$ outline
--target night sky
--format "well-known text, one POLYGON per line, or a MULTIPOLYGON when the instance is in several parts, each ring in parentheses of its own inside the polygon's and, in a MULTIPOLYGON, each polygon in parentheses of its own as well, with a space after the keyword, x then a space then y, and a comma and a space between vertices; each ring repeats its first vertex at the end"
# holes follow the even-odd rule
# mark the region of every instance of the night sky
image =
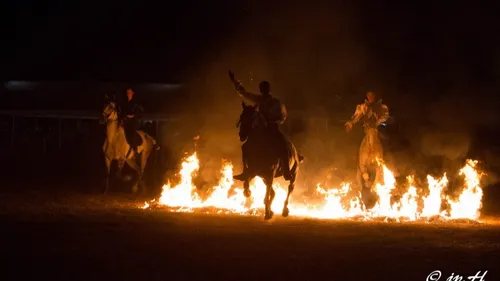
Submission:
MULTIPOLYGON (((379 92, 397 113, 405 113, 404 119, 428 119, 436 124, 435 110, 453 122, 458 118, 471 127, 481 124, 496 124, 497 95, 500 75, 499 9, 492 3, 425 1, 381 1, 302 1, 298 4, 282 1, 184 1, 160 5, 119 3, 111 5, 86 3, 46 4, 30 1, 7 1, 4 20, 8 21, 4 53, 3 80, 110 81, 180 83, 191 85, 191 95, 207 104, 218 104, 231 91, 227 79, 227 69, 231 67, 248 86, 255 88, 259 80, 266 79, 272 81, 274 92, 292 108, 314 108, 321 105, 328 112, 352 109, 353 104, 362 101, 365 90, 373 89, 379 92), (425 106, 425 118, 421 115, 425 106)), ((441 121, 440 126, 450 126, 441 121)))
POLYGON ((169 82, 182 77, 168 78, 180 70, 191 70, 189 66, 201 62, 209 56, 216 56, 229 47, 224 45, 236 39, 239 46, 243 44, 237 33, 246 32, 246 41, 255 38, 270 50, 277 49, 282 51, 291 47, 282 45, 279 41, 308 29, 302 49, 320 51, 317 46, 311 47, 306 45, 323 45, 327 47, 354 42, 327 30, 341 30, 340 33, 350 33, 352 39, 370 51, 368 72, 378 72, 382 67, 392 69, 392 74, 405 81, 412 76, 428 76, 429 82, 439 77, 444 80, 464 76, 479 82, 492 82, 498 73, 499 48, 498 33, 499 29, 498 10, 493 4, 476 4, 456 1, 452 4, 441 4, 430 1, 411 1, 415 4, 370 2, 353 4, 335 4, 328 1, 306 1, 313 4, 285 4, 289 1, 274 1, 272 5, 264 1, 220 1, 182 1, 166 5, 129 4, 125 1, 119 5, 69 4, 30 1, 7 1, 6 19, 9 23, 5 40, 11 52, 7 53, 8 69, 6 78, 28 79, 92 79, 115 80, 133 79, 169 82), (448 75, 435 75, 445 70, 448 75))
POLYGON ((9 69, 6 77, 14 79, 32 79, 73 80, 78 79, 122 81, 136 80, 141 81, 174 82, 180 79, 179 68, 184 70, 206 51, 211 43, 227 36, 231 24, 238 23, 237 15, 232 15, 233 8, 237 13, 242 13, 242 6, 229 5, 230 1, 218 1, 209 5, 207 1, 189 2, 155 6, 144 4, 101 4, 71 3, 43 4, 36 1, 9 1, 8 17, 11 22, 8 37, 8 44, 12 51, 8 57, 9 69))

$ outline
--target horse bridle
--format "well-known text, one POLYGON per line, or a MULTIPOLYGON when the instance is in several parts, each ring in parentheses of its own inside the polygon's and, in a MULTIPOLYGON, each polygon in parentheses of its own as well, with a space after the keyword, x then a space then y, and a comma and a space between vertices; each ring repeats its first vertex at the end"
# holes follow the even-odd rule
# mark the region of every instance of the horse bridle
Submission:
POLYGON ((118 115, 118 111, 116 107, 117 106, 113 106, 113 110, 110 110, 109 113, 105 114, 103 114, 103 116, 105 120, 106 123, 111 123, 120 121, 119 120, 119 118, 118 118, 114 120, 110 120, 109 118, 112 113, 113 115, 113 112, 116 112, 118 115))

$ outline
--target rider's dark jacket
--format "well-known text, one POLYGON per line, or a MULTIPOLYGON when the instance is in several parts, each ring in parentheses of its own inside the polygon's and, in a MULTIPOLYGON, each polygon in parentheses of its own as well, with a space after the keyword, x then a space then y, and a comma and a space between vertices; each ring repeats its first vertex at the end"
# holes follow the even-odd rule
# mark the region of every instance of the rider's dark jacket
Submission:
POLYGON ((274 127, 279 128, 273 125, 279 125, 283 123, 287 118, 287 114, 286 107, 276 98, 270 95, 264 96, 260 94, 256 94, 252 93, 246 91, 241 83, 242 82, 237 82, 235 86, 238 93, 242 98, 244 103, 247 105, 256 106, 258 111, 264 118, 267 124, 274 127))
POLYGON ((121 109, 121 116, 125 126, 128 125, 132 127, 137 127, 144 111, 142 106, 139 104, 133 99, 129 100, 131 101, 127 101, 122 104, 121 109), (127 117, 127 115, 133 115, 133 117, 131 118, 127 117))
POLYGON ((123 122, 123 124, 127 141, 131 146, 137 146, 140 141, 135 132, 140 128, 140 121, 142 117, 143 111, 143 107, 139 104, 133 99, 129 101, 124 102, 121 106, 121 119, 123 122), (133 117, 129 117, 126 115, 133 115, 133 117))
POLYGON ((288 159, 289 155, 288 146, 288 140, 278 126, 286 120, 287 114, 285 106, 276 98, 270 95, 264 96, 264 95, 247 92, 240 81, 235 83, 235 89, 242 98, 244 103, 251 106, 256 106, 257 113, 259 117, 264 119, 269 133, 275 141, 272 145, 276 145, 276 150, 280 152, 280 157, 288 167, 288 159))

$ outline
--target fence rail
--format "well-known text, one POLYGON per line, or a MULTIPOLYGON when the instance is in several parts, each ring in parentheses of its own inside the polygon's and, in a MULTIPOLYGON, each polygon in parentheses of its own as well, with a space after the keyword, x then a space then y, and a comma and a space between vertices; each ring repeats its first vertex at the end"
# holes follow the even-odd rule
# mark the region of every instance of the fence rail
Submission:
MULTIPOLYGON (((100 118, 100 114, 98 113, 86 111, 49 111, 15 110, 0 110, 0 115, 7 115, 15 117, 36 118, 44 118, 67 119, 78 119, 97 120, 100 118)), ((163 115, 157 114, 145 114, 143 118, 144 121, 160 121, 165 122, 176 121, 181 119, 181 117, 174 118, 163 115)))
MULTIPOLYGON (((12 148, 15 147, 16 140, 19 130, 23 130, 26 128, 21 128, 20 119, 35 119, 35 131, 39 131, 39 119, 48 119, 57 120, 57 133, 58 147, 61 147, 64 132, 63 131, 63 120, 78 120, 82 121, 87 120, 99 120, 101 116, 99 113, 86 111, 43 111, 21 110, 0 110, 0 116, 9 117, 11 122, 7 121, 11 127, 7 130, 10 131, 10 143, 12 148)), ((142 120, 143 123, 148 122, 154 123, 154 134, 157 135, 159 128, 158 129, 160 123, 167 123, 179 121, 182 117, 173 118, 164 115, 154 114, 146 114, 142 120)))
MULTIPOLYGON (((16 140, 22 130, 26 130, 27 127, 22 123, 23 119, 35 119, 34 123, 35 131, 41 132, 40 120, 52 119, 57 121, 52 123, 51 136, 52 140, 57 139, 57 147, 61 147, 65 133, 63 123, 67 120, 83 121, 98 120, 102 117, 98 112, 84 111, 62 111, 4 110, 0 110, 0 116, 8 117, 11 121, 7 121, 3 124, 9 124, 10 138, 11 147, 14 148, 16 144, 16 140)), ((329 123, 327 118, 323 118, 313 117, 305 118, 301 112, 294 112, 294 118, 287 121, 284 127, 285 131, 290 134, 294 131, 292 123, 298 120, 307 125, 309 130, 328 132, 329 123)), ((150 131, 156 138, 160 137, 160 125, 174 124, 179 121, 183 120, 185 116, 172 117, 160 114, 145 114, 142 119, 143 124, 147 123, 151 124, 150 131)), ((45 142, 45 137, 43 137, 45 142)))

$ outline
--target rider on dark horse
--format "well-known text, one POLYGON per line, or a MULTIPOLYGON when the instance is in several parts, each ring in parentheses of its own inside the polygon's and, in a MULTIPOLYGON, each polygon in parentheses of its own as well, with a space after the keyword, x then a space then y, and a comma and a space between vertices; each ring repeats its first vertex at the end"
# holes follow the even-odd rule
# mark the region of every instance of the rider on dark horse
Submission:
POLYGON ((123 122, 124 131, 126 140, 134 152, 134 157, 138 156, 137 150, 142 141, 140 136, 137 132, 140 128, 141 124, 140 120, 141 120, 143 112, 144 111, 142 106, 135 101, 134 96, 134 91, 130 88, 128 88, 126 93, 127 101, 121 105, 121 119, 123 122))
MULTIPOLYGON (((291 180, 291 174, 289 164, 289 156, 288 141, 287 139, 280 129, 279 125, 285 121, 287 114, 285 106, 276 98, 271 95, 270 83, 267 81, 262 81, 259 85, 260 94, 251 93, 246 91, 240 81, 235 80, 234 73, 230 72, 229 73, 230 78, 234 85, 236 90, 243 100, 242 107, 249 106, 254 107, 266 122, 266 128, 278 150, 280 160, 280 164, 283 170, 283 177, 287 180, 291 180)), ((242 181, 246 180, 247 176, 247 167, 246 162, 247 156, 242 145, 243 173, 234 176, 234 179, 242 181)), ((240 135, 240 140, 244 141, 246 137, 240 135)))

